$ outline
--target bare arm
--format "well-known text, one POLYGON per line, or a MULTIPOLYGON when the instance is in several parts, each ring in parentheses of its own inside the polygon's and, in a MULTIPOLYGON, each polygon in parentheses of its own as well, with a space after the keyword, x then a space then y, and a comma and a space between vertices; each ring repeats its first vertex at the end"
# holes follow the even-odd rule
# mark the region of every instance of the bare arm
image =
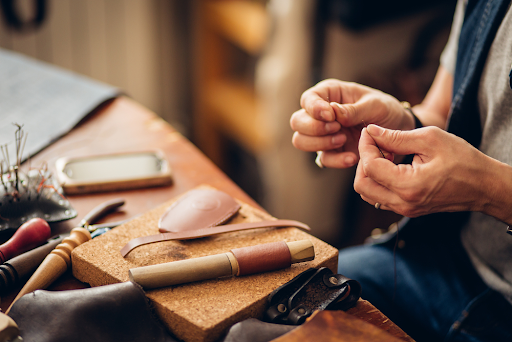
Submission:
POLYGON ((453 82, 453 77, 444 67, 440 66, 433 82, 423 102, 413 107, 413 110, 415 114, 420 120, 424 126, 436 126, 445 130, 451 105, 453 82))

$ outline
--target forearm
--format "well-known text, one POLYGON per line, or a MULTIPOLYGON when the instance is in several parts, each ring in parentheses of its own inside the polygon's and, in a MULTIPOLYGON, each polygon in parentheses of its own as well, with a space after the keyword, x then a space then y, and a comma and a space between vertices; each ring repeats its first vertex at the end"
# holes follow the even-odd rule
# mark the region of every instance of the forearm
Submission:
POLYGON ((446 130, 446 126, 451 104, 453 81, 453 77, 447 70, 440 66, 431 87, 428 92, 424 100, 419 104, 413 107, 412 110, 424 126, 436 126, 446 130))

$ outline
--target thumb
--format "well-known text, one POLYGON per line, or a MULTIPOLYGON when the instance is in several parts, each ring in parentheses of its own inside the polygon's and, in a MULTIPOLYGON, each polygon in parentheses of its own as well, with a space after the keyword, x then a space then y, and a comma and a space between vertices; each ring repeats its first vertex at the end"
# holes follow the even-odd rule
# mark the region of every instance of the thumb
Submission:
POLYGON ((330 102, 330 104, 333 109, 336 116, 336 120, 341 124, 346 127, 350 127, 362 124, 362 118, 367 118, 371 116, 372 111, 369 110, 369 107, 365 100, 361 100, 354 103, 346 103, 342 104, 335 102, 330 102))
POLYGON ((408 131, 386 129, 374 124, 367 125, 367 131, 381 148, 391 153, 400 155, 417 154, 423 153, 426 147, 424 141, 421 137, 420 133, 420 129, 408 131))

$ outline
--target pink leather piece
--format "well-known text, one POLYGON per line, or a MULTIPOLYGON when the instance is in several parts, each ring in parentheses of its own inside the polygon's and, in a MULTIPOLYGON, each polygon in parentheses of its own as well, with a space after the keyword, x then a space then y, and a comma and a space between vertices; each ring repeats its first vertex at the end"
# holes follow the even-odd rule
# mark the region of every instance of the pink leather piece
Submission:
POLYGON ((173 204, 162 216, 159 221, 158 225, 160 233, 188 231, 216 226, 222 224, 227 221, 237 213, 241 206, 237 201, 227 194, 221 191, 210 189, 195 189, 190 191, 173 204))

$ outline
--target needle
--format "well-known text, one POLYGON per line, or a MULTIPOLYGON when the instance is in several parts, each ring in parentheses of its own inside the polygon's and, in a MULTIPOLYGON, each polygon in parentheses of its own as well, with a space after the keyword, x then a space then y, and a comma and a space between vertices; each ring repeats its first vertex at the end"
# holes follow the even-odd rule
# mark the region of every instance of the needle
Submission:
MULTIPOLYGON (((384 154, 378 145, 373 137, 368 131, 367 129, 367 131, 368 133, 375 143, 375 144, 383 158, 386 158, 384 154)), ((367 125, 363 119, 362 121, 365 127, 367 127, 367 125)))

